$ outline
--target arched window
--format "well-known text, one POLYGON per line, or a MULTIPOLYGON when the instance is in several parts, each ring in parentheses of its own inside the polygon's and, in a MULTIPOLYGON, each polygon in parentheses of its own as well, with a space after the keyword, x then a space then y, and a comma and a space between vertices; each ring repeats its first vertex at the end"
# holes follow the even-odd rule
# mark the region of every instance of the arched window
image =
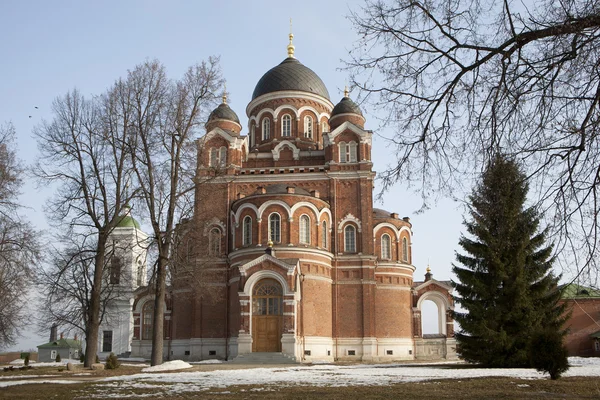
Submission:
POLYGON ((285 137, 290 137, 291 135, 291 116, 287 114, 283 116, 282 121, 282 136, 285 137))
POLYGON ((253 122, 251 122, 251 129, 250 140, 250 147, 253 147, 255 143, 255 126, 253 122))
POLYGON ((305 116, 304 121, 304 137, 312 139, 313 137, 313 121, 312 117, 308 116, 305 116))
POLYGON ((328 132, 329 130, 327 122, 322 122, 322 132, 328 132))
POLYGON ((347 154, 347 158, 349 161, 347 162, 357 162, 357 143, 353 141, 348 144, 348 148, 349 147, 347 154))
POLYGON ((154 300, 149 300, 143 305, 142 312, 142 340, 148 340, 152 339, 153 325, 154 300))
POLYGON ((270 125, 271 127, 270 119, 268 118, 264 118, 262 124, 262 140, 266 140, 270 138, 270 125))
POLYGON ((219 256, 221 253, 221 233, 219 229, 218 228, 214 228, 210 230, 209 235, 209 255, 212 256, 219 256))
POLYGON ((269 238, 271 242, 277 243, 281 241, 281 216, 277 213, 272 213, 269 217, 269 238))
POLYGON ((357 143, 353 141, 348 143, 344 142, 340 142, 338 146, 339 146, 339 155, 340 163, 357 162, 357 143))
POLYGON ((120 283, 121 271, 121 260, 118 256, 114 255, 111 257, 110 274, 110 284, 118 284, 120 283))
POLYGON ((327 228, 327 223, 328 222, 324 221, 322 223, 322 246, 325 250, 327 247, 327 237, 328 233, 327 228))
POLYGON ((406 238, 403 238, 402 241, 402 260, 406 262, 408 262, 408 242, 406 238))
POLYGON ((346 158, 347 149, 347 145, 345 142, 341 142, 338 144, 339 150, 339 161, 340 163, 344 163, 347 162, 347 156, 346 158))
POLYGON ((216 148, 212 148, 210 151, 210 167, 217 167, 218 165, 217 158, 218 160, 218 151, 216 148))
POLYGON ((244 246, 249 246, 252 242, 252 219, 250 216, 246 216, 243 221, 243 239, 242 241, 244 246))
POLYGON ((225 167, 227 162, 227 149, 226 147, 222 147, 220 148, 219 161, 219 166, 221 167, 225 167))
POLYGON ((344 240, 345 244, 345 252, 349 252, 353 253, 356 252, 356 231, 354 226, 352 225, 347 225, 344 230, 345 236, 344 240))
POLYGON ((389 235, 388 234, 384 234, 381 238, 381 258, 384 259, 391 259, 391 240, 389 235))
POLYGON ((224 146, 218 149, 216 148, 212 148, 210 152, 210 166, 215 168, 220 167, 224 167, 226 166, 227 158, 227 148, 224 146))
POLYGON ((310 218, 306 215, 302 215, 300 218, 300 225, 299 229, 300 243, 303 244, 310 244, 310 218))

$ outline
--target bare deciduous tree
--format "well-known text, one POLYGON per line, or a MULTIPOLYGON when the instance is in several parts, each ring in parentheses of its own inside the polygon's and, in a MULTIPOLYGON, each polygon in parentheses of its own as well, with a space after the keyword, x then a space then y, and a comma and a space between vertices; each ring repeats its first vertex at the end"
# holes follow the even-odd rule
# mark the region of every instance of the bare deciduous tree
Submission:
POLYGON ((184 217, 189 217, 193 211, 193 197, 196 184, 193 180, 196 164, 196 149, 193 135, 198 134, 207 114, 215 104, 218 96, 217 91, 223 85, 218 58, 211 58, 206 62, 189 68, 181 80, 171 81, 167 79, 164 67, 156 61, 143 63, 129 73, 126 82, 128 99, 134 111, 131 128, 133 163, 136 179, 135 186, 139 192, 156 240, 157 258, 153 278, 155 299, 151 365, 161 364, 163 360, 164 308, 168 267, 171 263, 177 223, 184 217))
POLYGON ((361 38, 351 53, 347 65, 364 101, 370 102, 387 111, 385 122, 397 128, 392 141, 397 145, 397 162, 382 175, 385 188, 399 180, 417 185, 426 198, 431 189, 450 193, 479 172, 489 158, 499 150, 518 160, 526 169, 531 186, 554 228, 560 251, 568 247, 580 271, 593 272, 592 264, 598 251, 600 158, 600 2, 593 0, 543 0, 530 4, 512 1, 468 0, 378 0, 367 2, 363 9, 352 14, 351 18, 361 38))
POLYGON ((27 288, 31 287, 32 272, 39 262, 39 235, 18 213, 19 207, 17 199, 21 185, 21 177, 23 172, 16 157, 14 146, 15 130, 12 124, 0 125, 0 349, 9 345, 14 344, 20 329, 28 319, 23 314, 26 304, 27 288))
MULTIPOLYGON (((54 100, 52 109, 54 116, 53 121, 41 123, 34 131, 37 137, 40 156, 33 171, 43 184, 58 184, 58 190, 48 204, 48 214, 63 234, 71 237, 73 242, 82 244, 88 241, 95 243, 93 251, 93 277, 90 283, 88 305, 84 312, 86 343, 85 366, 90 366, 95 360, 98 348, 98 331, 101 320, 102 286, 105 269, 109 235, 120 219, 123 208, 129 201, 126 188, 130 156, 127 141, 129 133, 123 121, 126 116, 118 113, 119 107, 112 102, 109 96, 95 98, 91 100, 85 99, 76 89, 54 100)), ((67 251, 64 256, 70 259, 73 255, 67 251)), ((77 262, 84 262, 79 253, 77 262)))

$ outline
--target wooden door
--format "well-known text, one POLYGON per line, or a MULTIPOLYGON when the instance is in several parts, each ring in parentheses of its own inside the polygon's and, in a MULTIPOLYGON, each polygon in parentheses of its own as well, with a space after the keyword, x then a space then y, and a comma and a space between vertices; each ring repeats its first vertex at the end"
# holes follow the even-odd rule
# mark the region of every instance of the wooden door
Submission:
POLYGON ((283 296, 281 285, 276 281, 271 279, 267 279, 259 282, 255 287, 253 291, 252 310, 253 314, 252 321, 253 352, 280 352, 283 320, 283 296))

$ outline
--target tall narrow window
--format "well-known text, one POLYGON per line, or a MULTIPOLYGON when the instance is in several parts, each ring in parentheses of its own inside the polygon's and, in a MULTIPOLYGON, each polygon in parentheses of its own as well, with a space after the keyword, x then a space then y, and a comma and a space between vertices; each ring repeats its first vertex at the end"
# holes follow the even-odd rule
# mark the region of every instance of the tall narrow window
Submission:
POLYGON ((347 157, 347 144, 344 142, 340 142, 339 145, 339 162, 342 163, 348 162, 347 157))
POLYGON ((325 250, 327 247, 327 237, 328 233, 327 228, 327 223, 328 222, 324 221, 322 223, 322 246, 325 250))
POLYGON ((408 262, 408 242, 406 238, 403 238, 402 241, 402 260, 406 262, 408 262))
POLYGON ((250 216, 246 216, 243 221, 243 239, 242 241, 244 246, 249 246, 252 242, 252 219, 250 216))
POLYGON ((103 333, 102 352, 112 352, 113 333, 112 329, 111 331, 103 331, 103 333))
POLYGON ((276 213, 272 213, 269 217, 269 238, 271 242, 277 243, 281 241, 281 230, 280 232, 281 226, 281 219, 280 215, 276 213))
POLYGON ((119 284, 120 282, 121 270, 121 262, 120 258, 115 255, 114 254, 111 258, 110 273, 110 284, 119 284))
POLYGON ((327 122, 322 122, 322 132, 328 132, 329 130, 327 122))
POLYGON ((266 140, 270 138, 270 129, 271 123, 269 118, 264 118, 262 124, 262 140, 266 140))
POLYGON ((212 256, 219 256, 221 253, 221 233, 219 229, 217 228, 213 228, 209 233, 209 255, 212 256))
POLYGON ((352 252, 350 253, 356 252, 356 232, 355 227, 351 225, 347 225, 344 230, 345 234, 345 251, 348 252, 352 252))
POLYGON ((304 137, 312 139, 313 137, 313 121, 312 117, 308 116, 305 116, 304 121, 304 137))
POLYGON ((221 167, 225 167, 227 162, 227 149, 226 147, 222 147, 220 148, 219 161, 219 166, 221 167))
POLYGON ((300 235, 300 243, 303 244, 310 244, 310 218, 306 215, 302 215, 300 218, 300 225, 299 229, 300 235))
POLYGON ((251 132, 249 140, 250 140, 250 147, 253 147, 255 144, 255 125, 252 121, 251 124, 251 132))
POLYGON ((142 309, 142 340, 148 340, 152 339, 153 321, 154 300, 148 300, 144 305, 142 309))
POLYGON ((217 149, 216 148, 212 148, 210 151, 210 166, 213 167, 217 167, 218 165, 218 158, 219 154, 217 149))
POLYGON ((287 114, 283 116, 282 121, 282 136, 285 137, 290 137, 291 135, 291 116, 287 114))
POLYGON ((347 157, 348 162, 357 162, 357 143, 355 142, 350 142, 347 147, 347 157))
POLYGON ((391 259, 391 240, 389 235, 385 234, 381 236, 381 258, 384 259, 391 259))

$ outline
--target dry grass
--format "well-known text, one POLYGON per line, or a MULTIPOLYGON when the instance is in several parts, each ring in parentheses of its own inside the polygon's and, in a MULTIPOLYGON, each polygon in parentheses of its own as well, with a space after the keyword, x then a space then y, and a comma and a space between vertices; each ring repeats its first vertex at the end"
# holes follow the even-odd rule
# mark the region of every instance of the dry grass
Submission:
MULTIPOLYGON (((461 380, 443 380, 414 383, 406 383, 384 386, 326 387, 299 386, 291 387, 261 386, 254 385, 244 386, 232 386, 225 388, 211 388, 174 396, 166 394, 169 384, 158 384, 152 388, 136 388, 119 392, 121 397, 110 397, 133 399, 141 395, 147 395, 142 399, 163 399, 167 398, 188 399, 326 399, 359 400, 393 398, 421 399, 600 399, 600 381, 595 378, 578 378, 564 378, 557 381, 545 380, 522 380, 511 378, 481 378, 461 380)), ((139 372, 139 368, 125 367, 114 371, 93 371, 93 375, 79 376, 82 382, 73 384, 36 384, 32 382, 25 385, 7 387, 0 390, 0 399, 53 399, 60 400, 102 398, 109 392, 105 386, 89 380, 107 376, 139 372)), ((63 374, 53 379, 65 378, 68 374, 63 374)), ((69 378, 77 378, 69 373, 69 378)))

